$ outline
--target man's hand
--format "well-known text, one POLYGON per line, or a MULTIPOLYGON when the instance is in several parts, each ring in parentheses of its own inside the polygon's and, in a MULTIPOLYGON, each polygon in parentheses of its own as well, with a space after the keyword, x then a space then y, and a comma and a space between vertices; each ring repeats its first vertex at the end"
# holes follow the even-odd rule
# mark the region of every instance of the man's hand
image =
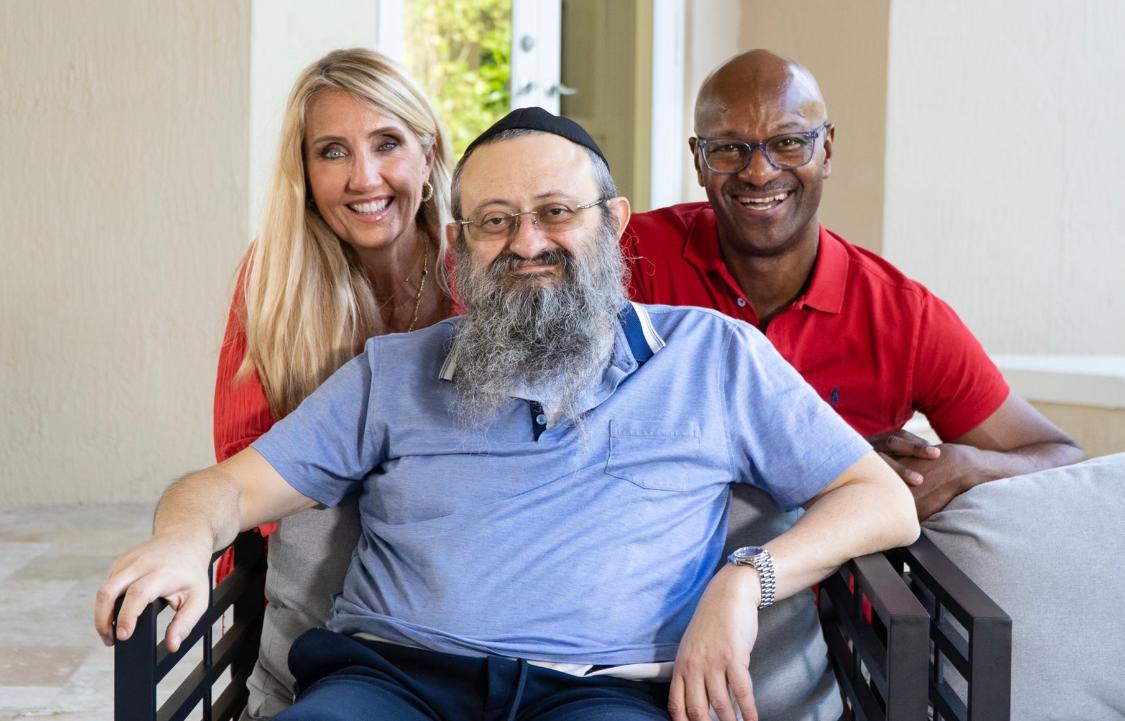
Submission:
POLYGON ((923 476, 925 482, 909 487, 914 498, 919 520, 923 521, 944 508, 952 499, 976 485, 973 479, 979 464, 976 457, 982 453, 975 448, 960 444, 950 443, 941 445, 941 457, 935 460, 913 459, 903 459, 902 463, 908 468, 923 476))
POLYGON ((95 628, 106 645, 113 645, 113 613, 116 600, 124 594, 124 599, 117 619, 116 638, 121 641, 130 638, 139 615, 148 604, 161 597, 165 598, 176 612, 166 631, 165 646, 173 653, 206 610, 209 596, 209 575, 207 571, 211 555, 211 543, 165 534, 156 536, 120 557, 113 565, 105 582, 97 592, 94 613, 95 628))
POLYGON ((759 721, 748 668, 749 658, 758 633, 757 612, 760 589, 756 571, 750 567, 725 566, 716 574, 707 587, 681 641, 675 663, 669 693, 668 711, 674 721, 702 721, 709 718, 709 709, 713 709, 718 721, 736 721, 735 705, 741 711, 744 721, 759 721))
POLYGON ((908 459, 919 460, 937 460, 941 454, 940 447, 931 444, 921 437, 904 430, 900 430, 895 432, 868 437, 867 440, 889 466, 910 486, 917 486, 923 483, 925 475, 904 462, 908 459))
POLYGON ((146 605, 159 598, 165 598, 176 612, 167 629, 164 642, 170 651, 175 651, 205 611, 208 603, 209 583, 208 565, 213 551, 230 543, 239 531, 310 508, 316 502, 302 495, 286 482, 262 455, 252 448, 248 448, 219 464, 187 475, 172 483, 162 496, 154 517, 154 535, 148 542, 131 550, 116 561, 96 597, 94 618, 96 630, 106 645, 112 645, 114 603, 124 594, 124 600, 117 619, 116 638, 121 641, 131 637, 138 617, 146 605))

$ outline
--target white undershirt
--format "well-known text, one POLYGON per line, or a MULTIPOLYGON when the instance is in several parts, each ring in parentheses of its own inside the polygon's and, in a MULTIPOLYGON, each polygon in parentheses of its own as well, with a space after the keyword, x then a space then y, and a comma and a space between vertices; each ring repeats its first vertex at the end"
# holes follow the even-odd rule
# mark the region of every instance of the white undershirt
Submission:
MULTIPOLYGON (((670 661, 628 664, 595 669, 593 664, 578 664, 528 660, 528 664, 580 677, 610 676, 636 681, 655 682, 670 682, 674 663, 670 661)), ((420 647, 390 641, 368 633, 360 632, 353 634, 354 637, 387 644, 416 648, 420 647)))

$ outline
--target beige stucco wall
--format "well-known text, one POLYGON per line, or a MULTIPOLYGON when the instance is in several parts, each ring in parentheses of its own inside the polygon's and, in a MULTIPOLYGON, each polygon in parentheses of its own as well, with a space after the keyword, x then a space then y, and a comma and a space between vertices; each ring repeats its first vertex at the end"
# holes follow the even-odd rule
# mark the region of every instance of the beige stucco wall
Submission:
POLYGON ((1084 405, 1036 402, 1034 406, 1049 419, 1067 432, 1074 440, 1080 444, 1088 457, 1095 457, 1125 451, 1125 410, 1119 409, 1102 408, 1084 405))
POLYGON ((127 0, 30 2, 0 1, 0 190, 0 327, 3 363, 0 369, 0 506, 64 502, 97 502, 153 498, 172 476, 210 460, 211 389, 230 272, 245 237, 249 0, 127 0))
POLYGON ((684 46, 684 105, 682 109, 684 136, 677 147, 668 151, 678 153, 682 159, 682 184, 685 201, 706 201, 706 194, 698 184, 687 140, 688 136, 694 135, 694 103, 703 80, 720 64, 739 51, 740 27, 744 3, 739 0, 684 0, 685 41, 684 46))
POLYGON ((175 475, 211 462, 211 405, 214 370, 236 264, 257 225, 258 205, 271 167, 285 96, 298 70, 331 47, 375 44, 375 2, 367 0, 336 0, 314 4, 288 0, 59 0, 49 2, 0 1, 0 318, 0 506, 153 499, 175 475))
POLYGON ((1125 267, 1125 202, 1125 147, 1120 126, 1125 114, 1125 45, 1119 40, 1125 23, 1125 3, 1115 0, 984 2, 978 0, 914 0, 892 4, 889 60, 885 225, 885 256, 950 302, 993 353, 1056 354, 1125 354, 1125 299, 1120 280, 1125 267))

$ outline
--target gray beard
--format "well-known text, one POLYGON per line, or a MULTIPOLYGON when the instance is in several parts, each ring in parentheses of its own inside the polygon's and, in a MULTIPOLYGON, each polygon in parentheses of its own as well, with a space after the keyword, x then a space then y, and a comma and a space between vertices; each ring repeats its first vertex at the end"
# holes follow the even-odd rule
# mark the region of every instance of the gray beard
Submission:
POLYGON ((625 268, 614 230, 607 219, 599 227, 593 248, 580 260, 561 248, 547 252, 529 262, 555 262, 563 269, 562 278, 549 286, 523 282, 508 286, 507 275, 513 269, 528 262, 505 250, 485 269, 474 268, 463 239, 456 244, 456 277, 459 294, 468 312, 455 331, 453 345, 457 365, 454 380, 458 400, 456 412, 460 421, 470 427, 482 427, 494 419, 515 393, 526 394, 550 407, 557 417, 577 421, 577 401, 602 375, 612 355, 620 312, 627 301, 624 284, 625 268))

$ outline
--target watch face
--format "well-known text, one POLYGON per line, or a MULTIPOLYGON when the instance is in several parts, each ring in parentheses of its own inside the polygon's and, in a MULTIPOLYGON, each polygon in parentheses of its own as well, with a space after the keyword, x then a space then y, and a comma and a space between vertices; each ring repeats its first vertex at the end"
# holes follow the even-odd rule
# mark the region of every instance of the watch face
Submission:
POLYGON ((737 549, 731 554, 733 558, 739 561, 747 561, 763 552, 764 548, 756 546, 748 546, 737 549))

